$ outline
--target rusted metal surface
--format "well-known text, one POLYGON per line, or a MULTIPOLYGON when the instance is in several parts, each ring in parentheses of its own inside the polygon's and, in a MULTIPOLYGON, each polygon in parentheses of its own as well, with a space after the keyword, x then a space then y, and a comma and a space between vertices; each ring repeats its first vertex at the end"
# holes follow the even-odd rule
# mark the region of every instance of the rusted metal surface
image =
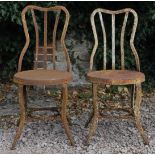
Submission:
POLYGON ((145 77, 143 73, 135 71, 125 70, 102 70, 100 71, 96 71, 90 72, 87 74, 88 78, 91 82, 98 83, 114 85, 124 85, 140 83, 145 81, 145 77))
POLYGON ((97 99, 97 89, 98 85, 94 83, 93 83, 92 87, 94 88, 92 88, 93 92, 92 90, 93 96, 93 112, 94 116, 92 118, 90 129, 87 141, 87 144, 89 144, 92 136, 94 135, 97 127, 99 115, 99 107, 97 99))
MULTIPOLYGON (((52 50, 52 57, 54 57, 53 60, 55 59, 56 53, 55 55, 56 41, 56 37, 57 29, 60 13, 61 12, 65 13, 65 21, 64 26, 62 32, 61 39, 60 39, 64 54, 65 54, 65 56, 67 64, 67 71, 71 72, 71 65, 70 60, 65 43, 65 38, 67 30, 70 17, 70 15, 68 11, 65 7, 61 6, 58 6, 46 8, 41 7, 32 5, 28 5, 30 6, 25 7, 22 12, 22 21, 25 34, 26 40, 25 46, 24 47, 21 53, 18 65, 18 71, 21 71, 22 69, 22 61, 25 54, 28 48, 30 42, 30 38, 27 25, 25 14, 30 10, 32 14, 33 21, 36 34, 36 54, 35 59, 36 63, 37 63, 38 59, 39 49, 42 51, 43 49, 44 59, 44 66, 47 62, 46 61, 46 51, 51 48, 52 50), (47 33, 46 35, 47 19, 46 14, 45 12, 49 12, 51 11, 56 11, 57 13, 56 19, 53 32, 53 40, 51 44, 47 46, 47 33), (39 44, 39 32, 37 23, 35 14, 34 12, 35 10, 39 11, 44 12, 44 42, 44 46, 41 47, 39 44), (54 51, 53 48, 53 46, 54 47, 54 51), (54 46, 53 45, 54 43, 54 46)), ((54 61, 54 65, 52 66, 55 66, 55 61, 54 61)), ((36 69, 37 68, 37 64, 36 65, 36 69)))
POLYGON ((18 92, 19 99, 20 111, 20 119, 18 127, 16 133, 13 143, 11 149, 14 149, 18 140, 20 137, 22 133, 22 131, 26 122, 26 111, 25 107, 24 92, 23 85, 19 85, 18 92))
POLYGON ((97 125, 98 120, 100 119, 104 120, 105 119, 130 119, 135 120, 136 124, 137 127, 144 141, 144 145, 149 143, 146 135, 145 134, 141 124, 140 115, 140 114, 141 93, 142 93, 141 87, 141 83, 145 81, 145 76, 144 74, 140 72, 140 67, 139 58, 136 50, 134 46, 134 39, 138 22, 138 18, 137 14, 134 10, 129 8, 116 11, 107 10, 99 8, 99 9, 94 10, 92 14, 91 15, 91 23, 95 41, 90 60, 90 70, 88 74, 87 75, 88 80, 93 83, 93 113, 91 114, 86 126, 86 128, 91 121, 91 124, 88 137, 87 143, 88 145, 90 141, 95 132, 97 125), (101 111, 98 105, 97 100, 97 85, 131 85, 132 87, 130 108, 128 109, 115 105, 115 107, 107 107, 107 106, 101 111), (131 50, 135 58, 136 66, 137 71, 125 70, 124 53, 124 41, 125 31, 129 13, 134 15, 134 22, 133 24, 132 31, 130 39, 130 44, 131 50), (99 17, 103 34, 103 41, 104 45, 103 56, 103 70, 97 71, 93 71, 94 59, 95 54, 98 47, 98 37, 96 29, 95 20, 95 15, 99 13, 99 17), (107 61, 106 57, 106 53, 107 41, 105 28, 102 15, 103 13, 111 15, 112 19, 112 40, 111 38, 112 46, 112 69, 107 71, 106 66, 107 61), (125 14, 123 23, 121 31, 120 41, 121 63, 121 70, 116 70, 115 67, 115 19, 117 14, 125 14), (122 115, 117 116, 105 115, 104 111, 114 111, 112 110, 123 111, 128 112, 128 114, 122 115))
POLYGON ((23 71, 16 74, 15 74, 14 78, 14 82, 25 85, 52 85, 68 83, 72 80, 72 74, 68 72, 64 71, 52 70, 53 71, 49 70, 45 70, 44 69, 40 70, 33 70, 23 71))
POLYGON ((136 89, 135 87, 136 95, 135 102, 133 107, 135 118, 135 122, 138 129, 143 139, 144 143, 144 144, 148 145, 149 143, 148 139, 145 133, 141 123, 141 115, 140 108, 142 97, 142 91, 141 84, 136 84, 136 89))
POLYGON ((47 11, 44 11, 44 69, 47 69, 47 11))
POLYGON ((68 101, 68 91, 67 86, 65 83, 62 87, 62 102, 61 113, 61 117, 63 124, 66 134, 68 137, 70 141, 70 144, 73 145, 74 145, 74 141, 71 134, 69 127, 69 124, 67 118, 67 113, 66 109, 68 101))
POLYGON ((56 59, 56 34, 59 21, 61 11, 59 11, 56 16, 56 18, 53 32, 53 68, 56 69, 56 61, 55 63, 56 59))
POLYGON ((26 121, 38 120, 53 120, 57 118, 62 119, 65 131, 70 141, 71 145, 74 145, 74 143, 69 126, 68 121, 68 117, 66 109, 67 104, 68 100, 67 101, 68 95, 67 84, 72 80, 71 67, 70 59, 65 44, 65 37, 69 21, 70 15, 66 8, 62 6, 58 6, 47 8, 40 7, 32 5, 29 5, 23 9, 22 14, 22 21, 26 39, 26 42, 19 59, 18 68, 18 72, 14 76, 14 82, 19 85, 19 95, 20 115, 20 119, 18 123, 18 127, 16 133, 11 149, 14 149, 20 137, 26 121), (55 108, 42 108, 36 109, 27 107, 26 94, 26 85, 44 85, 42 86, 51 85, 61 85, 63 89, 62 90, 62 105, 61 109, 55 108), (22 71, 22 64, 23 58, 28 48, 30 41, 30 36, 29 36, 27 24, 25 16, 28 11, 31 11, 35 30, 36 36, 36 50, 34 64, 34 70, 22 71), (61 43, 65 56, 67 64, 67 69, 64 71, 56 70, 55 59, 56 61, 56 36, 60 12, 65 12, 65 20, 63 29, 61 37, 61 43), (47 19, 49 10, 50 11, 58 12, 56 18, 53 33, 50 35, 53 35, 53 39, 50 45, 48 45, 47 34, 47 19), (40 11, 44 13, 44 39, 43 46, 39 46, 39 31, 36 19, 35 10, 40 11), (42 110, 49 110, 57 113, 50 116, 38 116, 30 115, 29 112, 31 113, 36 111, 40 111, 42 110), (47 61, 51 58, 53 61, 53 69, 47 70, 47 61), (39 67, 39 63, 43 63, 40 65, 39 67))

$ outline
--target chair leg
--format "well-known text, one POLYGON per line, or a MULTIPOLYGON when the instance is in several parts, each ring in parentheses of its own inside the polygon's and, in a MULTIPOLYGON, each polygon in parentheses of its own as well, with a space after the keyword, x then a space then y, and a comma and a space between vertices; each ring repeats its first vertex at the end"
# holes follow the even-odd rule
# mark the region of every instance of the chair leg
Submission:
MULTIPOLYGON (((85 124, 85 128, 87 128, 92 121, 94 114, 94 110, 90 115, 87 122, 85 124)), ((93 88, 93 83, 92 86, 93 88)))
POLYGON ((88 126, 92 121, 94 114, 93 112, 92 112, 89 117, 88 120, 85 125, 85 128, 89 127, 88 126))
POLYGON ((141 118, 140 107, 142 96, 141 98, 142 95, 141 84, 137 84, 136 87, 136 98, 134 108, 134 112, 136 125, 143 139, 145 145, 148 145, 149 143, 148 139, 145 133, 141 123, 141 118))
POLYGON ((24 101, 26 111, 27 109, 27 95, 26 86, 23 86, 23 91, 24 99, 25 103, 24 101))
POLYGON ((72 123, 70 119, 68 113, 66 117, 67 117, 67 119, 69 126, 72 126, 72 123))
POLYGON ((92 137, 95 133, 97 127, 98 121, 98 110, 97 95, 97 84, 93 84, 93 111, 94 113, 90 127, 89 133, 87 141, 87 144, 88 146, 92 137))
MULTIPOLYGON (((27 97, 26 86, 23 86, 23 93, 24 99, 25 111, 27 111, 27 97)), ((20 119, 18 119, 17 124, 18 128, 19 127, 20 119)))
POLYGON ((13 142, 12 145, 11 149, 15 149, 15 147, 17 143, 17 142, 19 139, 21 135, 22 131, 23 130, 26 119, 25 103, 24 90, 24 86, 23 85, 19 85, 18 92, 19 98, 20 112, 20 120, 19 125, 17 129, 15 137, 13 142))
MULTIPOLYGON (((130 97, 131 99, 130 104, 130 108, 133 108, 134 107, 135 99, 135 84, 131 85, 130 89, 131 87, 130 92, 130 97)), ((131 112, 132 116, 134 116, 134 111, 132 109, 131 112)))
POLYGON ((130 87, 132 87, 131 90, 131 107, 133 107, 135 100, 135 84, 130 87))
MULTIPOLYGON (((69 126, 72 126, 71 120, 70 120, 68 112, 66 115, 69 126)), ((61 101, 63 101, 63 93, 61 93, 61 101)))
POLYGON ((65 132, 66 133, 69 140, 70 140, 70 143, 73 147, 74 143, 74 140, 73 140, 69 126, 69 124, 67 118, 66 110, 67 104, 68 100, 67 102, 68 98, 68 91, 67 84, 65 84, 63 85, 62 96, 62 101, 61 114, 61 118, 64 126, 65 132))

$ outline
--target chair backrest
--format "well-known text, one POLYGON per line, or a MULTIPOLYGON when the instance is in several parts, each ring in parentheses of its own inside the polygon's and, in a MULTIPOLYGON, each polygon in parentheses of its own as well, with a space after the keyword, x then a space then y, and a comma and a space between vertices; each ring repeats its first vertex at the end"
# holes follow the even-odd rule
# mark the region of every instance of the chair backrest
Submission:
POLYGON ((93 69, 94 57, 96 53, 98 46, 98 36, 96 27, 95 22, 95 15, 98 14, 100 21, 102 31, 101 35, 103 32, 103 42, 104 46, 103 53, 103 69, 106 70, 107 68, 107 36, 105 28, 105 26, 103 18, 103 13, 106 14, 111 15, 111 20, 112 26, 111 24, 112 34, 111 38, 112 54, 112 70, 115 70, 115 31, 115 19, 116 15, 121 14, 125 14, 124 17, 124 19, 121 30, 120 43, 121 62, 121 69, 123 70, 125 69, 124 56, 124 39, 127 22, 129 14, 130 13, 132 14, 134 18, 131 35, 130 38, 130 46, 131 50, 133 53, 136 63, 136 68, 139 72, 140 71, 140 67, 139 58, 136 50, 134 44, 134 39, 137 27, 138 21, 138 17, 136 12, 132 9, 128 8, 120 10, 114 11, 98 8, 93 11, 91 15, 91 22, 95 43, 92 52, 90 60, 90 71, 93 69))
POLYGON ((36 43, 36 47, 34 58, 34 69, 42 68, 47 69, 47 62, 48 62, 50 58, 53 64, 53 68, 55 71, 56 67, 56 42, 57 30, 60 17, 60 14, 63 12, 65 15, 65 19, 63 25, 63 29, 61 35, 61 39, 60 39, 63 50, 65 57, 67 65, 67 71, 71 72, 71 65, 70 60, 64 40, 65 40, 66 32, 68 27, 70 16, 69 12, 68 11, 65 7, 61 6, 56 6, 47 8, 43 7, 40 7, 32 5, 29 5, 25 7, 22 12, 22 20, 26 41, 25 45, 22 51, 19 59, 18 68, 18 72, 21 71, 23 58, 29 46, 30 41, 30 37, 27 24, 26 17, 26 13, 29 11, 31 11, 34 27, 35 31, 36 43), (39 28, 37 22, 35 11, 43 12, 44 16, 43 25, 44 25, 43 40, 43 46, 40 46, 39 33, 39 28), (52 40, 50 44, 48 44, 48 39, 47 41, 48 35, 48 12, 53 12, 55 16, 55 21, 54 26, 52 32, 52 40))

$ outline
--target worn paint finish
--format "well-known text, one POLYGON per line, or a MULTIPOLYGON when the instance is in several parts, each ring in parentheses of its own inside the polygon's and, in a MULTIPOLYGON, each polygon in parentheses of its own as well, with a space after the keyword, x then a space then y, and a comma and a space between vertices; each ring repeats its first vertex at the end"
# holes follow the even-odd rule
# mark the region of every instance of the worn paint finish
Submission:
MULTIPOLYGON (((132 31, 130 39, 130 46, 132 51, 135 58, 137 71, 140 71, 140 64, 138 55, 134 45, 134 40, 137 27, 138 22, 138 18, 137 14, 133 9, 129 8, 124 9, 116 11, 107 10, 105 9, 100 8, 96 9, 92 12, 90 20, 91 20, 92 29, 93 31, 95 43, 93 48, 90 60, 90 71, 94 70, 93 69, 93 64, 94 56, 95 56, 98 45, 98 39, 95 22, 95 17, 97 13, 98 13, 100 17, 99 18, 101 22, 101 25, 103 34, 104 44, 104 48, 107 48, 106 47, 106 39, 107 41, 105 29, 103 22, 103 18, 101 16, 102 13, 111 15, 112 17, 112 68, 114 71, 115 67, 115 16, 119 14, 125 14, 124 20, 121 33, 121 39, 120 43, 121 49, 121 62, 122 69, 125 69, 123 63, 124 65, 124 52, 123 54, 124 48, 124 35, 127 21, 129 13, 133 15, 134 19, 133 28, 132 26, 132 31)), ((106 49, 104 49, 104 56, 105 54, 106 49)), ((105 68, 105 64, 104 65, 104 70, 105 68)), ((105 63, 107 62, 103 62, 105 63)))
POLYGON ((140 67, 139 58, 136 50, 134 46, 134 39, 138 22, 138 18, 137 14, 134 10, 129 8, 116 11, 108 10, 99 8, 99 9, 94 10, 92 14, 91 15, 91 23, 95 41, 90 60, 90 70, 88 74, 87 75, 88 80, 93 83, 93 112, 90 117, 86 124, 86 128, 91 121, 91 124, 87 141, 87 145, 90 141, 95 132, 97 125, 98 120, 111 119, 118 119, 135 120, 136 124, 137 127, 143 139, 144 143, 145 144, 149 144, 148 139, 145 133, 141 124, 140 115, 141 92, 142 93, 141 87, 141 83, 145 81, 145 76, 144 74, 140 72, 140 67), (133 88, 131 94, 131 105, 130 103, 131 108, 127 109, 123 107, 119 107, 116 105, 113 107, 106 107, 101 111, 98 106, 97 97, 97 85, 102 85, 129 85, 133 86, 133 88), (130 46, 132 51, 135 58, 137 71, 125 70, 124 59, 124 39, 125 31, 129 13, 132 13, 134 17, 134 21, 130 40, 130 46), (99 16, 99 17, 101 24, 103 34, 104 44, 104 57, 103 70, 97 71, 93 71, 94 59, 98 45, 98 37, 96 29, 95 21, 94 20, 95 16, 98 12, 99 16), (109 14, 112 16, 112 40, 111 38, 112 44, 112 69, 110 70, 106 70, 106 39, 107 41, 106 34, 104 24, 102 16, 102 13, 109 14), (125 14, 120 38, 121 60, 121 70, 115 70, 115 16, 118 14, 125 14), (122 110, 128 112, 128 114, 124 115, 116 116, 104 115, 105 110, 106 111, 111 111, 114 110, 122 110))
POLYGON ((90 72, 87 74, 88 78, 91 82, 98 83, 113 85, 127 85, 132 84, 141 83, 145 81, 145 77, 143 73, 135 71, 125 70, 103 70, 99 71, 96 71, 90 72))

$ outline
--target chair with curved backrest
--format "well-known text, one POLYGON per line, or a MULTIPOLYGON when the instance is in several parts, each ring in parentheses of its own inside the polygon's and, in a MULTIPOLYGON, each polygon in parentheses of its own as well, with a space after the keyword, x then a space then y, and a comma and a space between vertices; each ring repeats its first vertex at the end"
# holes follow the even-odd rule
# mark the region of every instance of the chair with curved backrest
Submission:
MULTIPOLYGON (((91 116, 86 125, 87 126, 91 121, 91 123, 90 129, 88 137, 87 142, 88 145, 92 136, 95 132, 97 125, 98 119, 111 119, 115 118, 124 119, 135 119, 135 122, 138 129, 143 139, 145 144, 148 144, 148 140, 146 135, 145 134, 141 124, 140 115, 140 110, 141 98, 142 94, 141 83, 145 81, 145 77, 143 73, 140 72, 140 67, 139 58, 136 50, 134 46, 134 39, 138 22, 138 17, 136 12, 132 9, 128 8, 116 11, 107 10, 105 9, 99 8, 95 10, 94 10, 92 14, 91 15, 91 23, 95 41, 90 60, 90 70, 87 75, 88 80, 92 83, 93 99, 93 112, 91 116), (130 110, 132 110, 130 114, 118 116, 111 116, 103 115, 100 110, 99 105, 97 101, 97 91, 98 85, 128 85, 133 86, 132 97, 132 106, 130 110), (134 16, 134 21, 132 26, 132 30, 130 40, 130 44, 131 50, 135 59, 136 65, 136 70, 138 71, 133 71, 126 69, 125 70, 124 53, 125 55, 124 44, 126 26, 129 14, 131 14, 133 18, 134 16), (99 18, 101 26, 102 31, 103 35, 103 40, 104 45, 103 54, 103 70, 95 71, 93 69, 94 61, 94 57, 96 53, 98 46, 98 38, 97 31, 95 23, 95 18, 97 14, 99 18), (116 66, 115 41, 115 17, 119 14, 124 14, 124 19, 123 24, 121 29, 120 44, 120 50, 121 56, 120 60, 121 64, 121 69, 116 69, 115 64, 116 66), (104 15, 109 15, 111 16, 112 30, 111 43, 112 49, 111 51, 112 55, 112 69, 108 70, 107 67, 107 37, 104 20, 103 19, 104 15)), ((111 111, 108 108, 107 111, 111 111)), ((124 109, 124 110, 128 110, 129 109, 124 109)), ((112 109, 115 110, 117 109, 112 109)), ((123 106, 122 109, 123 110, 123 106)))
POLYGON ((61 116, 65 131, 70 141, 71 145, 74 145, 73 138, 72 138, 67 119, 66 113, 66 109, 68 94, 67 84, 72 80, 71 67, 70 59, 64 41, 69 21, 70 15, 68 11, 65 7, 61 6, 57 6, 46 8, 30 5, 26 7, 25 7, 22 12, 22 21, 25 34, 26 38, 26 43, 21 53, 19 60, 18 67, 18 71, 14 76, 14 81, 17 85, 18 83, 19 90, 18 90, 20 110, 20 119, 14 140, 12 145, 12 149, 15 148, 18 139, 19 139, 23 129, 25 122, 30 119, 29 118, 27 114, 27 110, 28 110, 26 102, 26 86, 43 85, 43 86, 58 85, 62 86, 62 103, 60 112, 55 108, 30 109, 33 111, 42 110, 48 110, 57 111, 59 115, 53 115, 49 117, 34 117, 34 119, 40 119, 44 120, 48 119, 52 120, 56 118, 61 116), (30 40, 27 23, 26 20, 26 12, 31 11, 35 30, 36 40, 36 45, 34 65, 34 69, 32 70, 22 71, 22 64, 23 58, 29 46, 30 40), (66 62, 67 62, 67 67, 66 71, 61 71, 57 69, 56 68, 56 41, 57 31, 60 15, 63 13, 65 16, 65 18, 62 32, 60 41, 62 46, 66 62), (44 33, 43 46, 40 46, 39 37, 39 30, 36 18, 35 10, 43 13, 44 15, 44 33), (50 44, 48 46, 47 26, 48 16, 48 12, 53 12, 55 16, 55 21, 52 36, 52 40, 50 44), (47 61, 51 59, 53 64, 53 68, 52 69, 48 69, 47 61))

